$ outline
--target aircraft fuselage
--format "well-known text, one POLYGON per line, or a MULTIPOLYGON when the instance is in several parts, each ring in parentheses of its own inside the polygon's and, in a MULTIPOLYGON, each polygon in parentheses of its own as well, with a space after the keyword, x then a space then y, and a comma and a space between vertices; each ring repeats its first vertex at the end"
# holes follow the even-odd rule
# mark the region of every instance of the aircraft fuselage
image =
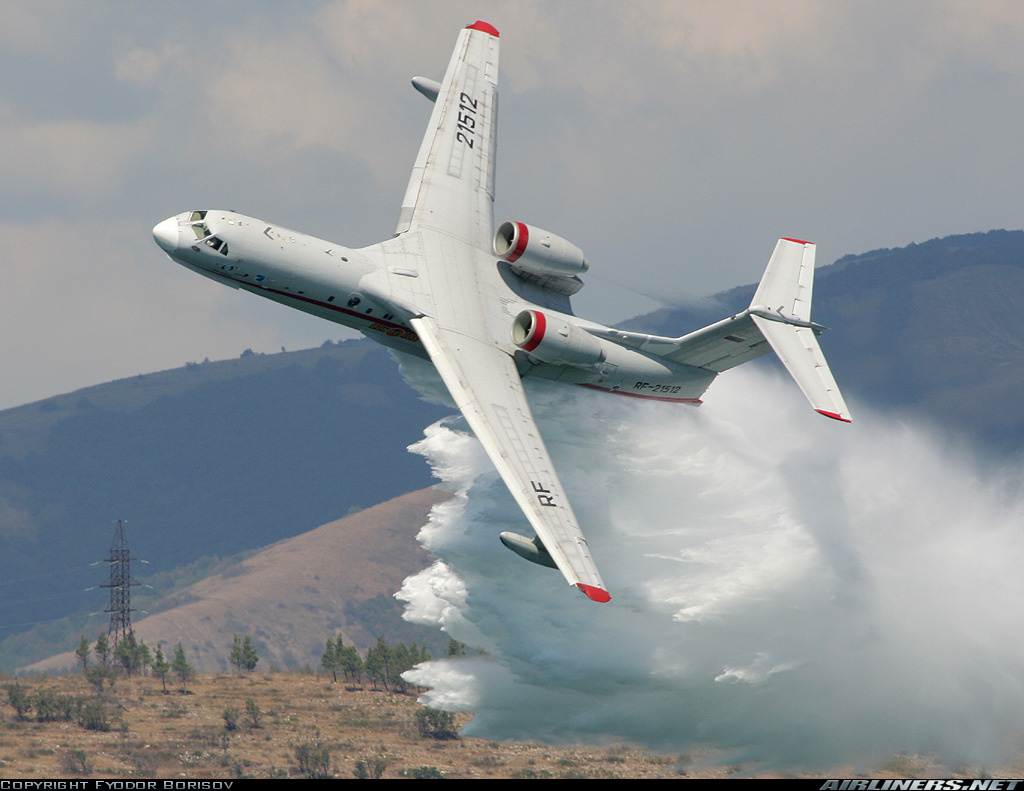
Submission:
MULTIPOLYGON (((357 250, 229 210, 187 211, 163 221, 154 228, 154 238, 174 261, 211 279, 357 330, 376 341, 406 353, 429 358, 408 320, 425 312, 443 314, 446 294, 464 285, 465 273, 454 272, 442 290, 423 282, 418 261, 424 248, 440 241, 428 233, 413 233, 357 250)), ((455 321, 494 323, 495 342, 516 359, 521 374, 637 397, 682 403, 696 403, 714 376, 700 369, 676 364, 585 334, 595 351, 592 360, 547 362, 533 357, 514 344, 512 329, 517 315, 528 310, 543 312, 551 325, 560 322, 570 329, 586 327, 608 328, 538 304, 526 298, 537 288, 509 273, 506 266, 493 257, 475 272, 477 280, 471 287, 484 298, 477 316, 460 316, 455 321)))

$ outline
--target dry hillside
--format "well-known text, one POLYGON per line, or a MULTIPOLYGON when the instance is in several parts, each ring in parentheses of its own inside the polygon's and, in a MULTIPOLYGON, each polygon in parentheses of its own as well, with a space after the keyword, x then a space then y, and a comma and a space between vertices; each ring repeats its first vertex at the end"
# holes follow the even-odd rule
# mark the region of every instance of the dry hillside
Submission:
MULTIPOLYGON (((342 633, 346 642, 363 650, 383 632, 392 640, 414 640, 394 631, 403 627, 393 595, 405 577, 425 567, 431 559, 414 539, 433 505, 448 496, 431 488, 402 496, 273 545, 157 603, 158 613, 134 621, 135 635, 154 648, 159 641, 167 648, 181 642, 191 662, 199 672, 225 671, 233 634, 250 634, 259 651, 261 672, 271 667, 294 668, 318 665, 327 638, 342 633)), ((77 665, 73 653, 65 653, 25 668, 29 671, 60 671, 77 665)))

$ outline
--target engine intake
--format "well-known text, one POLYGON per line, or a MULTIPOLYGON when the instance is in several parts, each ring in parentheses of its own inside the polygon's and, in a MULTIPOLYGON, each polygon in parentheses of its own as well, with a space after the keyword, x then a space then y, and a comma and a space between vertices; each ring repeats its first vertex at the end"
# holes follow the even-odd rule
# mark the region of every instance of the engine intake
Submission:
POLYGON ((589 267, 581 250, 563 238, 542 229, 519 222, 508 221, 501 224, 496 232, 493 245, 495 254, 507 262, 532 274, 571 277, 586 271, 589 267))
POLYGON ((587 367, 604 362, 605 356, 601 341, 592 335, 565 320, 532 310, 523 310, 514 320, 512 328, 512 339, 516 346, 543 362, 581 367, 587 367))

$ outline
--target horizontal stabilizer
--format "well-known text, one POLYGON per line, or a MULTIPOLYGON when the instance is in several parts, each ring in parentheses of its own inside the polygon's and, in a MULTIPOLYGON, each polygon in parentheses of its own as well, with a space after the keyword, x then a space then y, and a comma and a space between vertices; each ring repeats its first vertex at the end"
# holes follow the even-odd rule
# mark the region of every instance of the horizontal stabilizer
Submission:
POLYGON ((845 422, 851 422, 847 407, 818 343, 813 329, 770 320, 751 314, 751 318, 773 349, 815 410, 824 415, 845 422))

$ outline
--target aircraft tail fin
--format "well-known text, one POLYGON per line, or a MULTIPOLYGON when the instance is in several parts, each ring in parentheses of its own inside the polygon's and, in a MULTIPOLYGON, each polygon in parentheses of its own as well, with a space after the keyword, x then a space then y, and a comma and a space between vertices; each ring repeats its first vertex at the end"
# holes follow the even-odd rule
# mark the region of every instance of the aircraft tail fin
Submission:
POLYGON ((798 239, 779 239, 751 303, 752 308, 756 306, 788 315, 806 322, 810 322, 810 315, 816 245, 798 239))
POLYGON ((816 411, 828 417, 845 422, 851 422, 848 409, 817 341, 817 335, 825 328, 810 321, 815 254, 815 244, 800 240, 780 238, 747 312, 761 334, 775 352, 816 411))
POLYGON ((810 321, 815 254, 815 244, 800 240, 779 239, 749 309, 678 338, 663 337, 609 328, 587 328, 590 333, 620 345, 718 374, 774 350, 816 411, 831 418, 851 423, 847 407, 815 337, 826 328, 810 321))

